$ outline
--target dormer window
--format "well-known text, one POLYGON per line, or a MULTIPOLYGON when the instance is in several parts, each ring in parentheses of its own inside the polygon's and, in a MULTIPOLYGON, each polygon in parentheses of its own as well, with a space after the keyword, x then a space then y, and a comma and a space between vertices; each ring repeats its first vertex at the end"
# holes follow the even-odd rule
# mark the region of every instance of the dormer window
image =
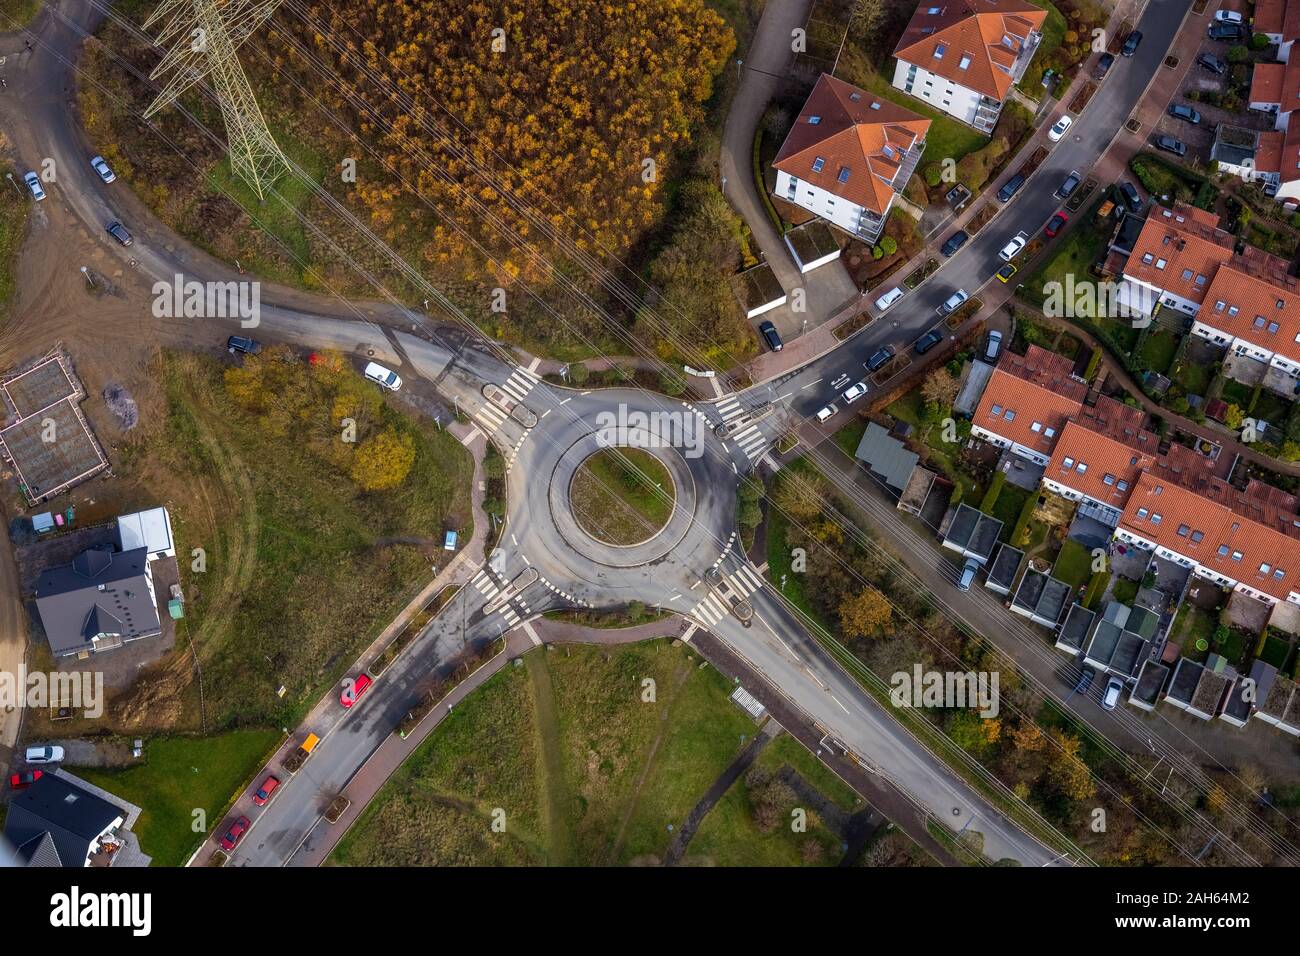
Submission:
POLYGON ((821 115, 813 115, 809 117, 808 121, 810 125, 818 125, 821 121, 821 115))
POLYGON ((812 172, 819 173, 823 170, 825 161, 823 157, 816 157, 812 165, 812 172))
POLYGON ((959 63, 959 69, 963 70, 967 70, 972 60, 971 56, 964 53, 959 63))
POLYGON ((841 183, 847 183, 849 178, 850 171, 848 167, 841 167, 838 174, 838 181, 841 183))
POLYGON ((934 59, 942 59, 946 51, 946 44, 940 43, 936 46, 934 54, 934 59))

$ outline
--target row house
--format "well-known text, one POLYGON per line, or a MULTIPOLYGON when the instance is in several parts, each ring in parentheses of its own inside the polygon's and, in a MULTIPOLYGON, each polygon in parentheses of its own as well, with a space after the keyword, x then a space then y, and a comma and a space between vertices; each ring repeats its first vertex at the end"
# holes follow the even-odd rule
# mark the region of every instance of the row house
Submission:
POLYGON ((1224 264, 1217 270, 1205 296, 1205 302, 1192 328, 1194 334, 1227 348, 1237 355, 1247 356, 1278 368, 1295 377, 1300 377, 1300 288, 1295 281, 1274 276, 1267 279, 1249 272, 1235 264, 1224 264))

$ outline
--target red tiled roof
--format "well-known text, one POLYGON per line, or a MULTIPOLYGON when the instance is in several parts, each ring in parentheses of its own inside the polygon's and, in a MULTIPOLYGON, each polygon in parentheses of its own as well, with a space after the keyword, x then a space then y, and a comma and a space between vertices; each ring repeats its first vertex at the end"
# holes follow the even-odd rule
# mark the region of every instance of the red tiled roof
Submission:
POLYGON ((1088 428, 1080 420, 1068 422, 1061 433, 1043 477, 1055 481, 1110 506, 1122 509, 1141 472, 1153 462, 1158 444, 1157 436, 1148 432, 1144 433, 1144 443, 1151 445, 1149 451, 1140 451, 1123 442, 1088 428))
POLYGON ((893 182, 906 152, 923 144, 931 122, 904 108, 823 73, 816 84, 772 165, 795 177, 882 215, 887 211, 895 193, 893 182), (814 168, 821 159, 819 171, 814 168))
POLYGON ((1296 362, 1300 362, 1300 344, 1296 340, 1300 333, 1300 286, 1292 279, 1284 286, 1275 281, 1269 281, 1244 271, 1233 264, 1225 264, 1219 268, 1206 293, 1198 320, 1296 362))
POLYGON ((1193 559, 1203 566, 1256 590, 1284 601, 1300 576, 1300 552, 1294 538, 1236 513, 1229 507, 1145 472, 1139 477, 1120 521, 1121 528, 1193 559))
POLYGON ((1284 65, 1282 83, 1279 96, 1280 112, 1286 113, 1300 108, 1300 60, 1293 59, 1284 65))
POLYGON ((1255 65, 1252 77, 1249 98, 1249 102, 1254 103, 1280 104, 1282 100, 1282 92, 1286 65, 1279 63, 1260 63, 1255 65))
POLYGON ((1281 34, 1283 30, 1286 11, 1288 4, 1287 0, 1256 0, 1253 15, 1253 30, 1258 33, 1281 34))
POLYGON ((1281 32, 1284 43, 1300 39, 1300 0, 1286 0, 1281 32))
POLYGON ((1284 134, 1276 131, 1260 132, 1258 139, 1255 161, 1256 171, 1280 174, 1284 141, 1284 134))
POLYGON ((1050 453, 1068 418, 1080 412, 1081 400, 1005 371, 1000 365, 992 373, 972 418, 972 424, 1045 455, 1050 453))
POLYGON ((1281 177, 1284 182, 1290 182, 1300 177, 1300 123, 1288 123, 1283 142, 1280 166, 1281 177))
POLYGON ((1187 216, 1182 209, 1173 210, 1155 206, 1148 216, 1136 241, 1124 271, 1125 276, 1200 304, 1219 265, 1232 259, 1234 236, 1201 218, 1187 216))
POLYGON ((998 364, 1000 370, 1081 402, 1087 393, 1087 385, 1071 376, 1075 364, 1071 359, 1036 345, 1030 344, 1024 357, 1008 351, 1004 353, 998 364))
POLYGON ((1032 31, 1040 31, 1048 15, 1045 10, 1020 0, 921 0, 894 51, 894 56, 998 101, 1006 97, 1014 82, 1011 72, 1024 42, 1032 31))

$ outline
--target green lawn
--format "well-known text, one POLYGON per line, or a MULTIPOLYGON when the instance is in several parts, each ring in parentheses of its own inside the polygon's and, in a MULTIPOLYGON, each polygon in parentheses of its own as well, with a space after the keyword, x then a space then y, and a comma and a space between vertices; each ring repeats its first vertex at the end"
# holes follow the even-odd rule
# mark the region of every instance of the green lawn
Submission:
MULTIPOLYGON (((8 314, 16 288, 15 270, 21 246, 26 236, 27 224, 32 204, 26 193, 20 194, 4 180, 4 174, 13 173, 16 182, 19 178, 18 171, 4 164, 0 169, 0 225, 0 328, 7 322, 8 314)), ((0 9, 12 7, 11 3, 0 9)))
POLYGON ((1178 335, 1165 327, 1159 327, 1151 332, 1137 352, 1135 357, 1143 367, 1161 374, 1167 373, 1177 350, 1180 339, 1178 335))
POLYGON ((1209 368, 1202 364, 1185 361, 1180 362, 1173 372, 1171 378, 1180 385, 1187 393, 1204 396, 1210 384, 1211 376, 1209 368))
POLYGON ((76 775, 143 808, 135 827, 143 851, 151 855, 155 866, 182 866, 205 836, 225 822, 218 817, 232 797, 248 784, 283 736, 276 730, 240 730, 216 736, 147 739, 143 762, 122 770, 75 768, 76 775), (199 833, 192 828, 196 810, 201 810, 207 828, 199 833))
POLYGON ((1269 634, 1265 639, 1262 647, 1258 656, 1259 659, 1280 669, 1285 665, 1291 644, 1273 634, 1269 634))
MULTIPOLYGON (((1075 284, 1088 280, 1091 265, 1100 257, 1107 245, 1107 234, 1101 230, 1091 228, 1084 222, 1069 230, 1063 238, 1058 239, 1055 251, 1040 267, 1019 286, 1018 293, 1038 306, 1042 306, 1054 284, 1064 290, 1067 275, 1073 275, 1075 284)), ((1096 315, 1095 300, 1089 315, 1088 302, 1077 303, 1083 306, 1083 317, 1091 318, 1096 315)))
POLYGON ((1292 404, 1281 396, 1267 389, 1262 389, 1251 413, 1252 417, 1280 427, 1284 426, 1290 413, 1292 404))
POLYGON ((1217 617, 1190 604, 1184 604, 1179 610, 1171 628, 1171 638, 1182 646, 1184 656, 1191 656, 1196 653, 1195 645, 1198 640, 1210 641, 1217 625, 1217 617))
POLYGON ((1066 538, 1063 542, 1051 575, 1071 585, 1074 590, 1087 583, 1092 577, 1092 553, 1075 539, 1066 538))
POLYGON ((644 541, 665 525, 671 515, 675 498, 674 485, 666 467, 650 453, 637 448, 605 448, 588 458, 575 473, 570 490, 574 511, 580 523, 598 538, 619 545, 630 545, 644 541))
POLYGON ((1033 493, 1009 483, 1004 484, 996 502, 991 510, 992 515, 1003 522, 1002 540, 1009 540, 1025 504, 1033 493))
POLYGON ((838 447, 851 457, 855 456, 857 448, 866 430, 867 424, 866 420, 856 416, 848 423, 834 433, 834 441, 838 447))
POLYGON ((1043 72, 1052 55, 1063 43, 1067 29, 1066 20, 1059 10, 1048 0, 1028 0, 1034 5, 1047 10, 1048 14, 1041 31, 1042 37, 1039 48, 1017 87, 1034 99, 1040 99, 1044 92, 1041 83, 1043 72))

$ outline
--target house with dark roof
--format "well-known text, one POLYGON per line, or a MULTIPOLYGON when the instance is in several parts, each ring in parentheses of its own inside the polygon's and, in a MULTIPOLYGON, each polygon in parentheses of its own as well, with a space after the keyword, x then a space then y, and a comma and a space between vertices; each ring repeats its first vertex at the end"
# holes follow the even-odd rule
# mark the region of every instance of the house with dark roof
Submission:
POLYGON ((943 546, 959 553, 964 558, 973 558, 981 564, 986 564, 999 540, 1003 525, 1002 521, 985 514, 978 509, 963 503, 958 506, 944 534, 943 546))
POLYGON ((1203 720, 1211 720, 1218 714, 1236 677, 1236 673, 1219 655, 1211 654, 1204 665, 1186 657, 1180 658, 1166 698, 1167 702, 1203 720))
POLYGON ((1070 585, 1031 567, 1024 573, 1011 604, 1011 610, 1045 627, 1055 628, 1063 613, 1072 591, 1070 585))
POLYGON ((1064 621, 1058 631, 1054 647, 1076 656, 1082 649, 1092 629, 1096 616, 1096 612, 1075 602, 1070 608, 1064 621))
POLYGON ((823 73, 815 85, 772 164, 777 173, 774 195, 805 209, 870 244, 880 236, 894 198, 902 192, 920 160, 931 121, 904 108, 823 73))
POLYGON ((989 568, 985 583, 988 589, 1003 595, 1008 595, 1015 583, 1018 572, 1024 557, 1024 552, 1003 542, 999 547, 997 554, 989 568))
POLYGON ((991 133, 1015 84, 1021 79, 1040 44, 1047 11, 1022 0, 921 0, 893 52, 897 62, 891 85, 986 134, 991 133))
POLYGON ((1166 664, 1148 657, 1140 668, 1135 685, 1129 696, 1128 702, 1134 706, 1149 711, 1153 711, 1170 672, 1169 668, 1166 664))
POLYGON ((1300 688, 1294 681, 1276 674, 1266 694, 1261 694, 1254 716, 1294 736, 1300 736, 1300 688))
POLYGON ((919 456, 914 452, 909 451, 904 443, 892 437, 886 429, 874 422, 869 422, 854 455, 872 474, 889 487, 900 494, 907 488, 908 482, 917 464, 919 456))
POLYGON ((48 569, 41 574, 35 589, 37 611, 54 656, 61 657, 114 649, 128 642, 160 634, 161 626, 147 548, 141 547, 125 552, 116 552, 108 548, 90 548, 76 556, 69 565, 48 569))
POLYGON ((128 830, 139 814, 139 809, 59 769, 46 772, 41 778, 12 797, 4 825, 4 835, 17 858, 24 866, 76 867, 119 865, 147 865, 149 859, 140 852, 128 830))
POLYGON ((1150 640, 1159 622, 1157 617, 1146 608, 1126 606, 1115 601, 1108 601, 1102 610, 1085 653, 1085 662, 1097 668, 1127 679, 1133 678, 1146 658, 1150 640))

